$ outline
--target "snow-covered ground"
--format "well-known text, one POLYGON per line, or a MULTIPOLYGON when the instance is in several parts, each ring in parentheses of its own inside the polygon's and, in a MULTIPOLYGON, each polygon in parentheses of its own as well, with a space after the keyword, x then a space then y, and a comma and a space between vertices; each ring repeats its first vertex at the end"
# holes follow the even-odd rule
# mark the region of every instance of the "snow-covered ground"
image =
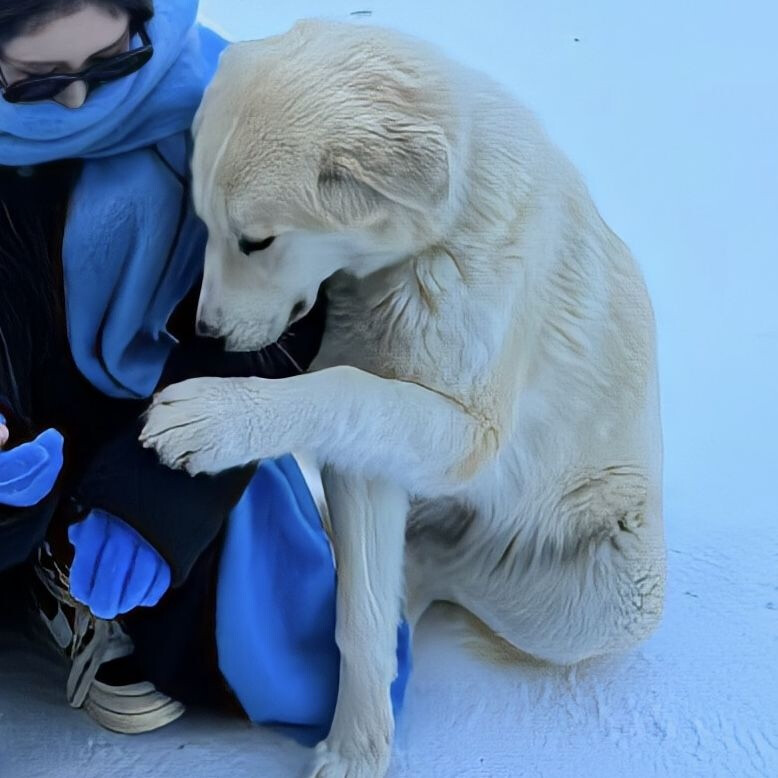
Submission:
MULTIPOLYGON (((534 776, 545 778, 684 776, 778 776, 778 516, 773 489, 778 477, 778 204, 778 7, 770 0, 628 3, 618 0, 519 2, 515 0, 364 0, 288 0, 282 4, 247 0, 202 0, 203 13, 241 39, 283 31, 297 17, 317 15, 348 19, 353 12, 372 12, 372 22, 396 26, 441 44, 451 54, 497 76, 540 115, 552 136, 582 170, 607 221, 633 248, 647 276, 658 316, 666 454, 666 518, 670 576, 666 614, 659 632, 628 656, 570 669, 488 665, 459 644, 460 629, 440 612, 427 619, 416 638, 416 666, 395 752, 393 777, 534 776)), ((234 721, 189 715, 165 731, 137 738, 120 738, 96 729, 84 714, 64 709, 62 670, 15 639, 0 637, 0 776, 4 778, 275 777, 299 775, 308 752, 278 736, 234 721)))

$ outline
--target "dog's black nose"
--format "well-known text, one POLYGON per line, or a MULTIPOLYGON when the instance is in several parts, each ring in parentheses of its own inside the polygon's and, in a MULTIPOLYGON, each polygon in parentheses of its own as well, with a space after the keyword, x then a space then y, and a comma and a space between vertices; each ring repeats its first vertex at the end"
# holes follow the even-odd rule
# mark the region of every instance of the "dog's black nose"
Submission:
POLYGON ((218 338, 219 334, 215 327, 208 323, 198 319, 196 323, 196 334, 201 337, 214 338, 218 338))

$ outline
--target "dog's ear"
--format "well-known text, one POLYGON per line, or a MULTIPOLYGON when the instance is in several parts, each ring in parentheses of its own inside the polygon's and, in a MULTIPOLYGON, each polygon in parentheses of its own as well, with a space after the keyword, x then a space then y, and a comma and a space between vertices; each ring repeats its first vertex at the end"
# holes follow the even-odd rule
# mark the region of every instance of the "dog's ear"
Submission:
POLYGON ((427 212, 443 203, 449 197, 449 146, 442 129, 434 124, 403 117, 385 120, 382 126, 370 128, 367 132, 350 133, 351 137, 333 146, 325 153, 321 162, 318 183, 321 194, 340 210, 344 206, 363 215, 371 213, 383 198, 417 211, 427 212))

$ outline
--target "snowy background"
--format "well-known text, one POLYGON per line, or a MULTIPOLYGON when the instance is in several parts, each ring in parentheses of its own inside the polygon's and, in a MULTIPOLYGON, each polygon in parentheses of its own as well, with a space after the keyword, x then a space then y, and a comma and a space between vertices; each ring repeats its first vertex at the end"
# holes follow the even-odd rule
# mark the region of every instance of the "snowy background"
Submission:
MULTIPOLYGON (((666 456, 666 520, 669 555, 669 591, 665 618, 657 634, 630 655, 569 670, 527 664, 501 667, 484 663, 459 644, 460 629, 440 612, 427 619, 416 638, 416 668, 395 751, 392 777, 441 777, 640 778, 651 776, 778 776, 778 520, 774 492, 778 477, 778 164, 778 8, 774 2, 655 0, 651 2, 549 0, 456 2, 439 0, 316 1, 202 0, 202 12, 237 38, 253 38, 284 31, 295 18, 314 15, 345 19, 355 12, 373 12, 368 21, 395 26, 437 42, 453 55, 498 77, 539 114, 551 135, 583 171, 603 216, 634 250, 647 276, 658 318, 666 456)), ((134 739, 103 733, 84 714, 64 709, 62 669, 8 636, 0 639, 0 774, 1 778, 277 777, 299 775, 307 759, 306 751, 270 733, 237 722, 194 714, 164 731, 134 739)))

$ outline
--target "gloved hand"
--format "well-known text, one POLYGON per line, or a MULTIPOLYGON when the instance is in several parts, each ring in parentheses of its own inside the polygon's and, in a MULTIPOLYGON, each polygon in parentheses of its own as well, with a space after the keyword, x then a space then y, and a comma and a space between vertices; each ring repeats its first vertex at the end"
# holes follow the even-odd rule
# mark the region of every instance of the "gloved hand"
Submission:
POLYGON ((109 620, 140 606, 154 606, 171 586, 171 572, 168 563, 138 533, 123 521, 101 510, 93 510, 84 520, 69 527, 68 536, 76 551, 70 572, 70 587, 72 596, 89 607, 96 617, 109 620))
POLYGON ((56 429, 49 429, 40 434, 36 439, 7 450, 2 450, 8 435, 4 417, 0 416, 0 431, 5 440, 0 442, 0 505, 22 508, 26 508, 35 505, 48 495, 55 483, 63 463, 63 437, 56 429))

